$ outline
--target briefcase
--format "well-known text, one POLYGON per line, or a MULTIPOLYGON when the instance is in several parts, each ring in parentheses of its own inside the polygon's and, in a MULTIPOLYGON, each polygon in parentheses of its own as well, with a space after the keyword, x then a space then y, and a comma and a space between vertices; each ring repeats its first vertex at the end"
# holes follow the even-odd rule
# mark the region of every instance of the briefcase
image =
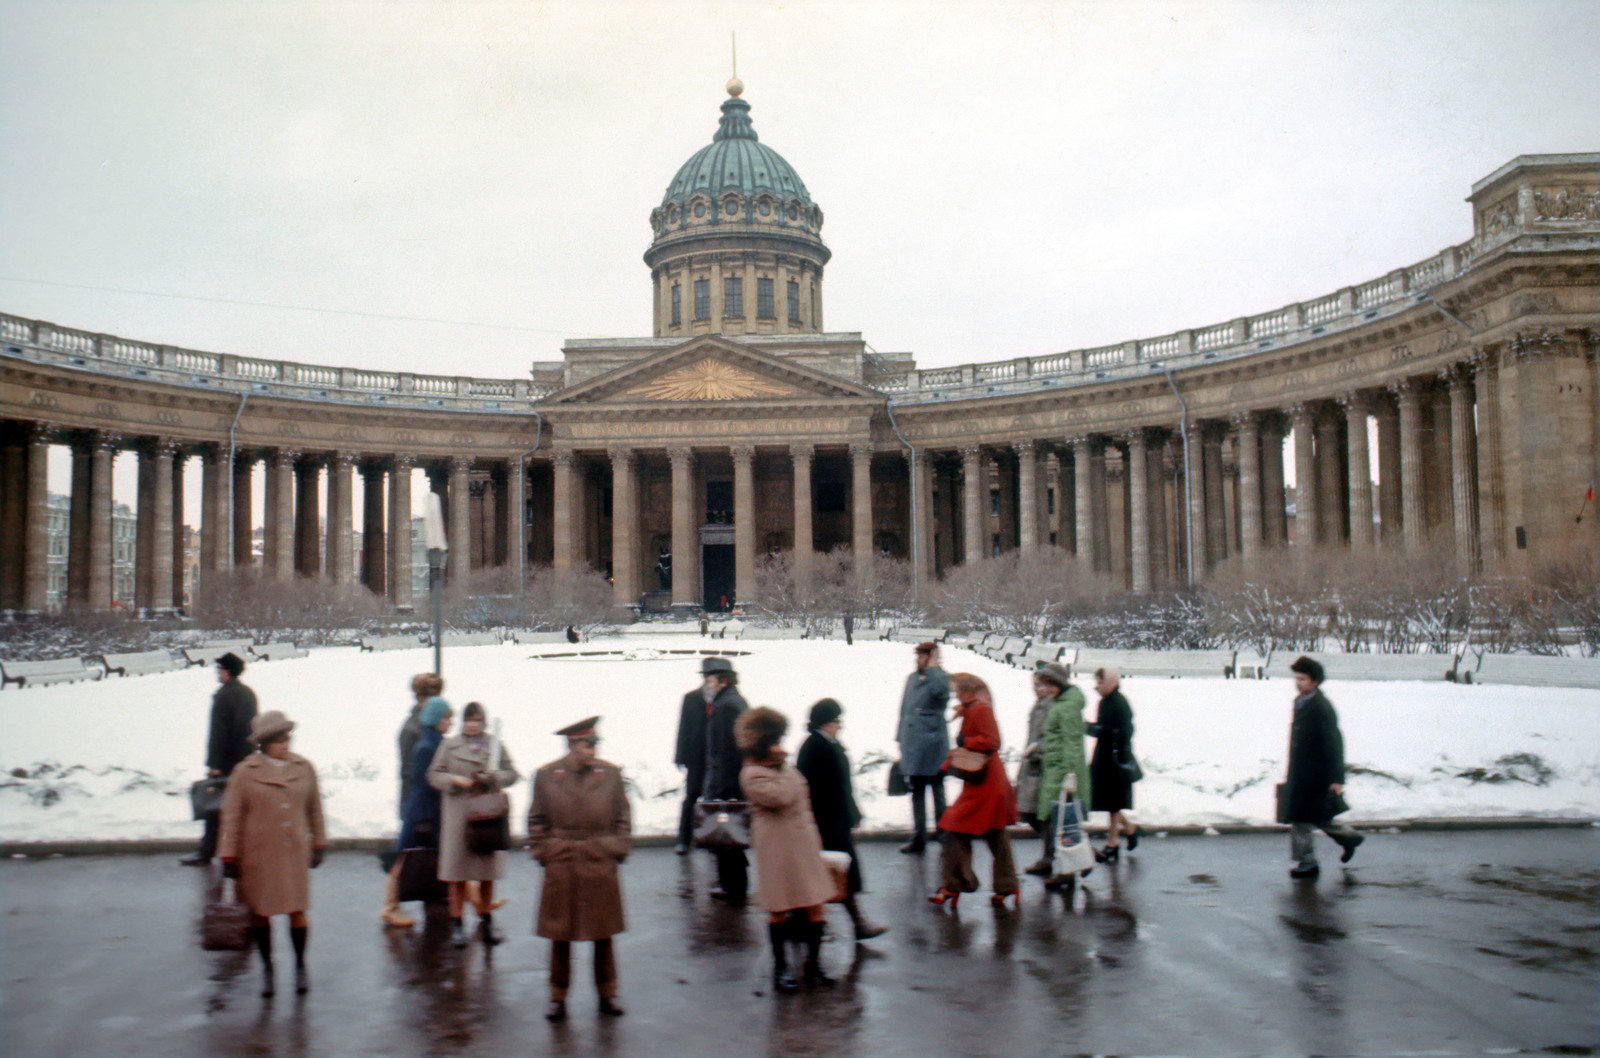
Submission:
POLYGON ((731 800, 702 800, 695 803, 693 822, 693 845, 702 848, 732 848, 743 849, 749 847, 749 806, 747 802, 731 800))
POLYGON ((403 850, 399 856, 398 899, 402 902, 416 901, 437 902, 447 898, 447 884, 438 878, 438 849, 419 847, 403 850))
POLYGON ((225 776, 218 776, 195 781, 191 786, 190 795, 193 821, 203 821, 209 815, 220 812, 227 780, 225 776))

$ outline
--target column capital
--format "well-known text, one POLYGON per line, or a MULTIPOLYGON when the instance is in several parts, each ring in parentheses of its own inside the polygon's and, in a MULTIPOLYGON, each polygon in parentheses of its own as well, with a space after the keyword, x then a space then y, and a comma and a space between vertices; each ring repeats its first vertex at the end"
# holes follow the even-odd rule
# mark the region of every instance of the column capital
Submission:
POLYGON ((24 443, 29 445, 46 444, 50 443, 53 429, 49 424, 37 421, 30 421, 23 426, 24 438, 24 443))
POLYGON ((1310 402, 1300 402, 1289 406, 1284 411, 1291 421, 1293 428, 1298 429, 1303 427, 1310 428, 1314 425, 1316 417, 1316 410, 1310 402))
POLYGON ((110 432, 98 431, 89 439, 88 446, 93 452, 104 452, 114 455, 121 447, 122 439, 120 435, 110 432))
POLYGON ((1033 440, 1024 440, 1011 443, 1011 447, 1014 452, 1019 458, 1024 459, 1034 456, 1037 450, 1037 443, 1033 440))
POLYGON ((393 472, 402 473, 409 471, 415 466, 416 460, 414 456, 410 454, 396 454, 390 458, 390 468, 393 472))
POLYGON ((150 439, 149 450, 157 457, 169 459, 182 447, 176 439, 164 436, 158 436, 150 439))
POLYGON ((735 463, 752 463, 755 456, 755 446, 750 444, 737 444, 730 447, 730 454, 735 463))
POLYGON ((1146 432, 1144 427, 1137 427, 1123 430, 1117 435, 1118 439, 1131 446, 1137 444, 1142 450, 1146 443, 1146 432))
POLYGON ((958 450, 963 462, 980 460, 982 455, 982 449, 981 445, 973 444, 961 445, 958 450))
POLYGON ((614 470, 622 470, 631 469, 636 463, 638 459, 638 454, 636 450, 626 447, 607 448, 607 453, 614 470))
POLYGON ((876 450, 870 442, 851 442, 848 447, 850 458, 854 461, 864 459, 870 459, 876 450))
POLYGON ((551 449, 550 458, 553 467, 569 469, 573 466, 576 454, 573 450, 562 448, 551 449))
POLYGON ((815 457, 815 445, 810 443, 794 443, 789 446, 789 451, 792 459, 796 461, 804 460, 808 461, 815 457))
POLYGON ((329 454, 328 464, 334 471, 344 471, 350 469, 355 461, 354 455, 347 451, 336 451, 329 454))
POLYGON ((1372 410, 1372 399, 1368 394, 1359 391, 1341 395, 1335 398, 1335 402, 1344 410, 1347 419, 1358 415, 1363 417, 1372 410))
POLYGON ((245 449, 236 447, 234 451, 234 464, 236 468, 240 467, 251 468, 255 463, 263 458, 263 453, 256 449, 245 449))
POLYGON ((469 472, 475 462, 475 456, 457 454, 450 457, 448 462, 451 474, 469 472))
POLYGON ((281 448, 277 450, 277 458, 292 466, 301 458, 303 454, 302 450, 291 448, 281 448))
POLYGON ((1091 454, 1097 435, 1090 433, 1071 434, 1065 438, 1065 443, 1074 449, 1075 453, 1091 454))
POLYGON ((1415 406, 1419 401, 1421 394, 1421 385, 1415 377, 1406 377, 1387 384, 1386 388, 1395 398, 1400 405, 1404 406, 1408 405, 1415 406))
POLYGON ((686 447, 674 447, 667 450, 669 462, 675 466, 681 465, 685 466, 692 465, 694 458, 694 452, 692 448, 686 447))
POLYGON ((1254 411, 1240 411, 1231 414, 1228 421, 1230 426, 1237 432, 1242 434, 1248 431, 1254 433, 1258 431, 1259 425, 1254 411))

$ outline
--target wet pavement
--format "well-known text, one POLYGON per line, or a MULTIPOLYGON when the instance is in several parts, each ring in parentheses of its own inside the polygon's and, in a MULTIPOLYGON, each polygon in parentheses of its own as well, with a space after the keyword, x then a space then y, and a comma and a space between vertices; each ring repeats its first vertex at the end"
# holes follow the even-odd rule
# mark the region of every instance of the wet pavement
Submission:
MULTIPOLYGON (((1286 835, 1149 838, 1119 865, 1099 867, 1069 902, 1026 878, 1020 910, 991 908, 986 893, 968 894, 956 914, 924 902, 938 883, 937 846, 924 857, 899 856, 893 844, 864 844, 865 908, 893 929, 867 945, 853 946, 842 908, 828 909, 834 938, 823 950, 838 987, 785 996, 771 994, 764 914, 724 907, 704 895, 713 873, 705 853, 678 859, 667 849, 638 849, 623 870, 630 929, 617 940, 626 1018, 599 1018, 589 977, 589 945, 576 945, 570 1020, 545 1023, 547 945, 530 934, 539 871, 518 857, 501 887, 512 902, 496 916, 510 938, 498 948, 450 949, 441 915, 409 932, 381 929, 375 918, 383 881, 370 854, 336 852, 314 876, 309 996, 261 1000, 254 954, 202 952, 196 931, 205 882, 166 855, 11 860, 0 865, 0 1052, 9 1055, 234 1054, 1069 1054, 1074 1053, 1321 1054, 1588 1052, 1600 1043, 1600 876, 1595 829, 1372 835, 1347 870, 1322 838, 1323 876, 1313 883, 1289 880, 1286 835)), ((280 990, 292 962, 283 920, 276 920, 280 990)), ((1018 864, 1031 862, 1038 843, 1018 841, 1018 864)))

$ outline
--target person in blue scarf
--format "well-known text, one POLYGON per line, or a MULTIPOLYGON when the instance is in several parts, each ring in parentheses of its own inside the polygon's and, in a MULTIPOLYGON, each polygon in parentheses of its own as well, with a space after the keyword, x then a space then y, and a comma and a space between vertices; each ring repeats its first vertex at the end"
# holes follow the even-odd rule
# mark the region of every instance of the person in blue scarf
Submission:
MULTIPOLYGON (((395 853, 414 848, 438 848, 441 794, 426 781, 426 773, 453 720, 453 712, 445 698, 435 695, 425 702, 419 714, 420 736, 412 748, 407 767, 408 793, 403 809, 401 828, 394 847, 395 853)), ((379 917, 386 925, 409 929, 415 921, 398 910, 399 862, 390 870, 384 909, 379 917)))

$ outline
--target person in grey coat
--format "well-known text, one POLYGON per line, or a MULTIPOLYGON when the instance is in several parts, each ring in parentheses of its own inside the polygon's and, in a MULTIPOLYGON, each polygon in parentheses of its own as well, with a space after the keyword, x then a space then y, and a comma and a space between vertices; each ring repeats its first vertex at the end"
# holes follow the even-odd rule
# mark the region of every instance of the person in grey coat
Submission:
POLYGON ((936 643, 925 642, 915 646, 916 671, 908 676, 903 694, 897 738, 900 754, 900 767, 912 797, 913 838, 899 850, 907 854, 922 853, 927 842, 925 791, 931 791, 936 822, 946 810, 942 768, 949 751, 949 739, 945 714, 950 692, 949 676, 939 665, 939 650, 936 643))

